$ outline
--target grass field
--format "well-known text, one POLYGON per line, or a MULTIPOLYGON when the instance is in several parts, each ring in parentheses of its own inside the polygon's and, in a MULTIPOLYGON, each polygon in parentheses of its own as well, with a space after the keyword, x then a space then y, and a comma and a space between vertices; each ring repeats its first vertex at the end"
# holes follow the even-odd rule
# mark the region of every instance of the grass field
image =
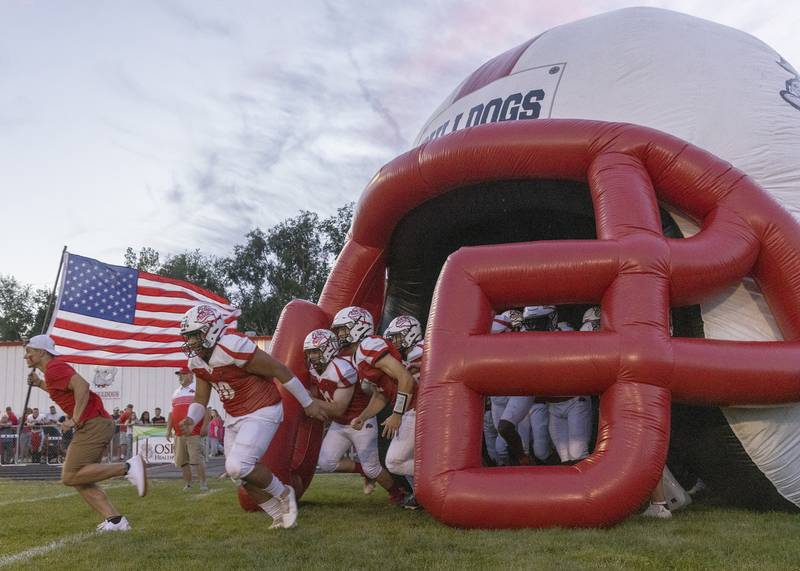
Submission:
POLYGON ((182 492, 179 480, 153 481, 148 497, 137 498, 132 487, 118 480, 108 484, 111 499, 135 527, 129 533, 93 534, 97 519, 74 493, 57 483, 0 481, 0 568, 29 569, 257 569, 637 569, 800 569, 800 517, 791 514, 750 512, 695 504, 666 521, 634 517, 611 530, 472 531, 458 530, 441 525, 424 512, 410 512, 388 506, 382 490, 369 497, 362 495, 360 478, 347 475, 318 476, 301 503, 298 529, 269 531, 267 517, 240 511, 230 481, 214 481, 208 494, 182 492))

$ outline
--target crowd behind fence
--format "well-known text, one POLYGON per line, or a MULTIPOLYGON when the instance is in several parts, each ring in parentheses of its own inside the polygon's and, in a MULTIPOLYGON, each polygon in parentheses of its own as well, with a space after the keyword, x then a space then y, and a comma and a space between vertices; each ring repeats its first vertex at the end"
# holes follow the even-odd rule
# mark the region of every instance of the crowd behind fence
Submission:
MULTIPOLYGON (((3 423, 0 427, 0 465, 26 464, 58 465, 63 464, 67 449, 74 433, 74 428, 65 428, 62 423, 35 425, 26 424, 17 438, 19 424, 3 423)), ((168 449, 161 451, 156 457, 150 454, 156 446, 163 446, 164 436, 135 435, 134 427, 160 427, 166 429, 166 424, 129 423, 121 424, 117 421, 115 433, 104 454, 102 462, 109 463, 127 460, 134 454, 142 452, 149 458, 155 458, 155 462, 160 462, 159 458, 171 458, 173 454, 172 445, 174 441, 167 443, 168 449)), ((202 437, 203 449, 207 458, 224 455, 222 437, 202 437)))

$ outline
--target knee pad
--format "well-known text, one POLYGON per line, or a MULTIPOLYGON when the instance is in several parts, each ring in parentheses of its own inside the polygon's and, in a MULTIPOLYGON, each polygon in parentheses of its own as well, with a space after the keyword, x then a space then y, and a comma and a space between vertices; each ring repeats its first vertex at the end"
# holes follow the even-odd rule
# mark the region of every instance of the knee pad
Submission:
POLYGON ((254 468, 255 464, 242 459, 231 456, 231 457, 226 458, 225 465, 226 472, 229 477, 235 481, 240 480, 248 475, 254 468))
POLYGON ((317 467, 320 472, 326 473, 335 472, 338 464, 338 459, 334 459, 326 457, 320 457, 318 461, 317 467))

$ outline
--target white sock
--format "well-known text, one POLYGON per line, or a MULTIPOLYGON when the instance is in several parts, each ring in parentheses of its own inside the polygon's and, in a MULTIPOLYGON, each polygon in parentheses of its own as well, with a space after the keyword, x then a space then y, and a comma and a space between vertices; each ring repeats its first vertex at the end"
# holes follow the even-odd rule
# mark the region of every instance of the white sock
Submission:
POLYGON ((258 506, 269 515, 275 520, 276 520, 282 517, 282 512, 280 502, 274 497, 258 506))
POLYGON ((278 497, 282 495, 286 489, 283 483, 274 475, 270 483, 265 489, 265 491, 274 497, 278 497))

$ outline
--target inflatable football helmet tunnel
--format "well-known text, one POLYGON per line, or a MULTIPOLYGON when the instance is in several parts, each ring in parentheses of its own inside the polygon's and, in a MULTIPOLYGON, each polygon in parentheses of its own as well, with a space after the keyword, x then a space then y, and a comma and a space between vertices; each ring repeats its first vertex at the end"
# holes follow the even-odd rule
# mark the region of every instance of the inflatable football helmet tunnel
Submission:
MULTIPOLYGON (((667 458, 677 456, 729 503, 754 507, 795 509, 800 493, 800 430, 800 335, 800 226, 792 214, 800 191, 797 155, 782 145, 800 141, 800 114, 776 89, 770 109, 789 124, 781 134, 761 125, 746 143, 772 151, 749 173, 731 164, 759 160, 739 148, 719 116, 729 111, 715 101, 706 104, 719 119, 706 127, 724 131, 709 138, 686 113, 652 119, 653 106, 625 106, 625 98, 642 97, 648 69, 704 43, 712 32, 722 50, 749 48, 751 59, 773 59, 775 79, 792 68, 761 43, 735 30, 662 10, 631 8, 557 28, 487 63, 461 84, 423 129, 418 146, 383 167, 361 196, 347 242, 317 304, 295 300, 286 307, 274 336, 272 352, 299 373, 304 371, 302 340, 311 329, 328 326, 334 313, 347 305, 362 305, 385 323, 398 314, 415 314, 426 327, 426 347, 419 389, 415 470, 417 498, 434 517, 452 526, 498 528, 612 525, 637 510, 655 487, 667 458), (591 455, 572 466, 482 468, 481 463, 482 420, 485 395, 534 395, 540 396, 599 395, 597 438, 591 455), (615 71, 634 85, 612 82, 625 110, 589 111, 567 95, 572 67, 581 85, 581 60, 605 37, 624 54, 619 42, 642 42, 640 59, 615 71), (580 311, 592 303, 603 307, 600 332, 535 332, 489 336, 492 315, 512 306, 554 304, 580 311), (738 335, 749 319, 754 332, 764 323, 774 324, 774 337, 738 335), (795 156, 794 166, 773 172, 775 158, 795 156), (525 101, 540 103, 536 117, 523 115, 525 101), (568 40, 588 36, 594 44, 581 46, 568 40), (697 145, 704 141, 724 158, 697 145)), ((323 430, 285 397, 285 420, 263 461, 301 493, 312 479, 323 430)), ((593 74, 607 63, 601 50, 583 64, 593 74)), ((745 118, 736 127, 759 124, 745 118)))

